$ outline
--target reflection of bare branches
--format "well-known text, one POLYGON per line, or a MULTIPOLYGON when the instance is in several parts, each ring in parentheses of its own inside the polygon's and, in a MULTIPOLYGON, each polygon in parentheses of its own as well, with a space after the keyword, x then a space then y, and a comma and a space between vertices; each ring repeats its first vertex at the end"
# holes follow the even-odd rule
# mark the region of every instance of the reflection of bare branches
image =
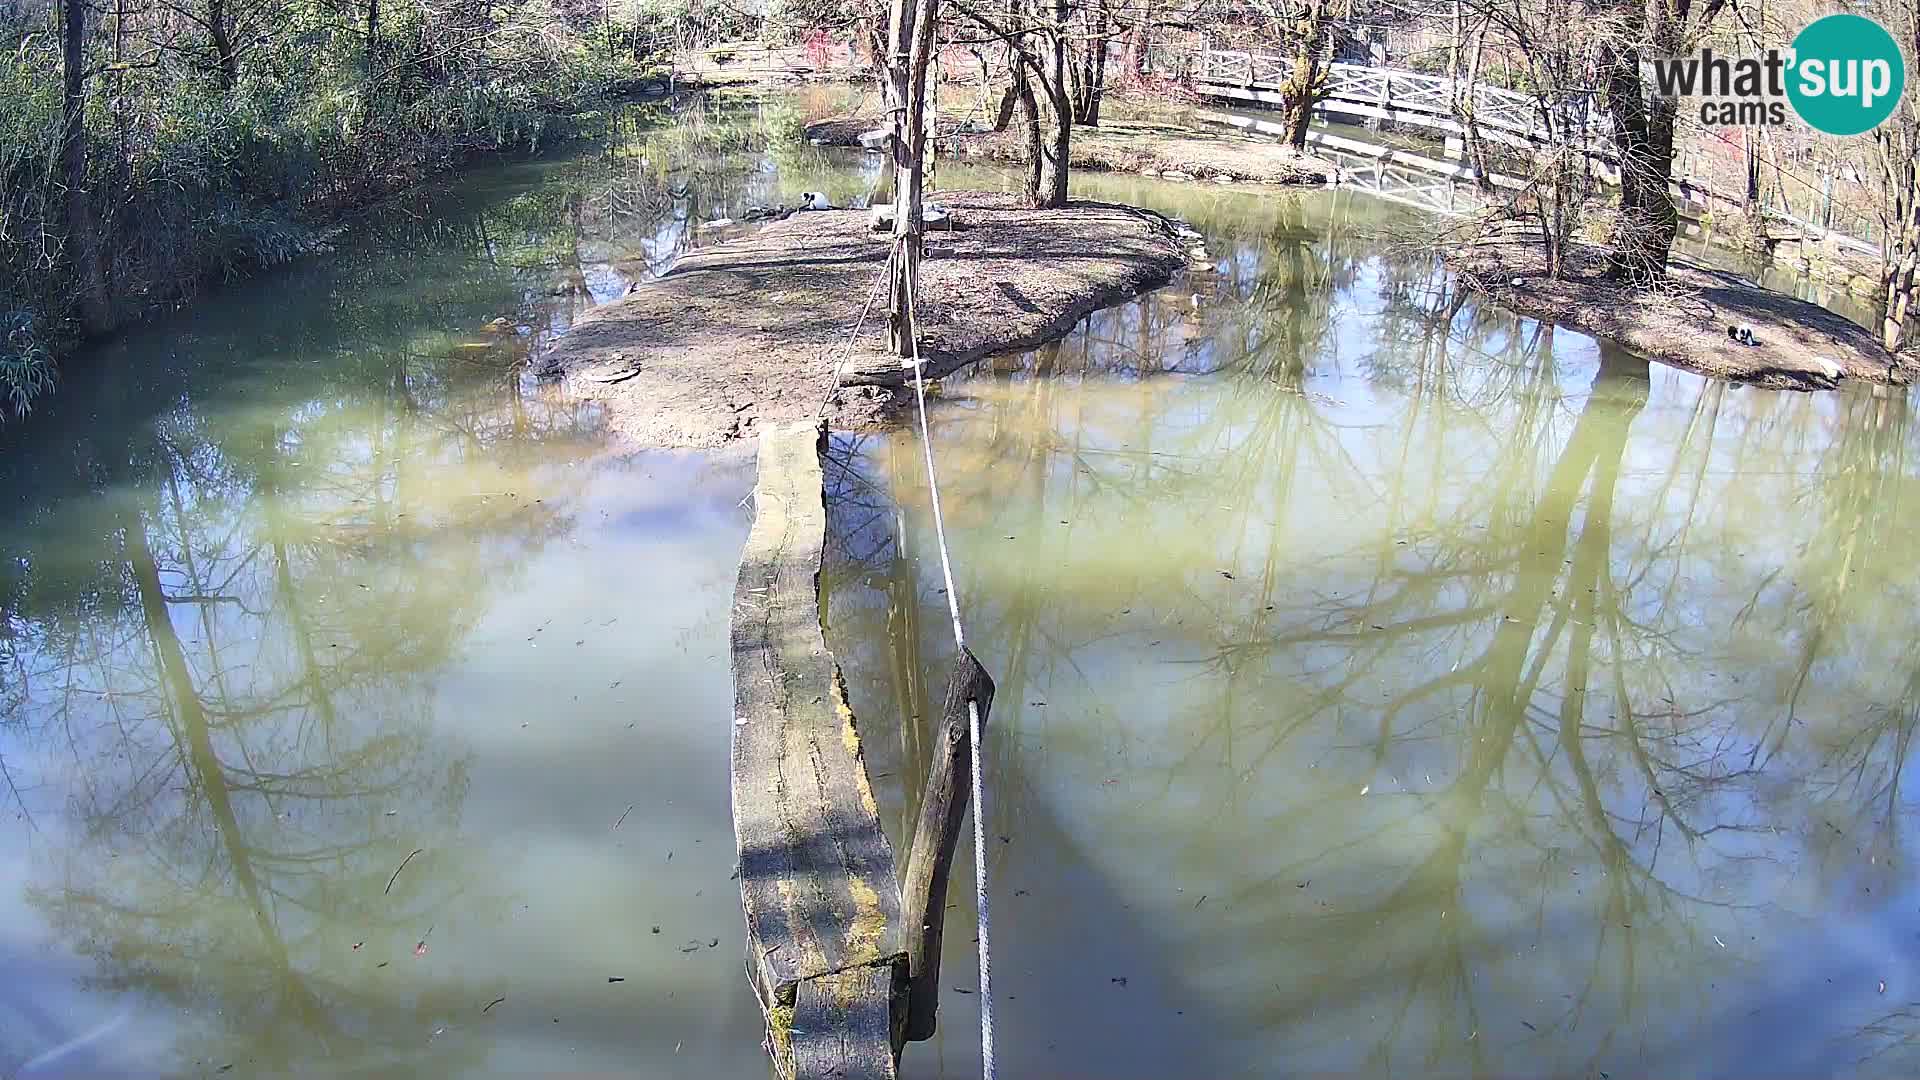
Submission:
MULTIPOLYGON (((1657 411, 1645 363, 1590 344, 1464 301, 1419 258, 1371 253, 1330 227, 1252 228, 1214 250, 1222 272, 1187 296, 1156 295, 1093 316, 1059 347, 993 361, 988 375, 954 383, 933 422, 972 636, 1001 684, 1000 753, 1018 757, 1024 789, 1000 795, 1008 828, 1017 828, 1023 799, 1084 809, 1086 831, 1127 849, 1154 874, 1208 879, 1210 920, 1169 915, 1165 933, 1229 999, 1219 1034, 1336 1070, 1416 1059, 1437 1073, 1511 1070, 1475 1033, 1509 1001, 1544 999, 1527 1040, 1560 1071, 1594 1070, 1683 1029, 1670 993, 1729 963, 1726 943, 1752 941, 1802 895, 1794 873, 1803 849, 1843 857, 1840 823, 1807 828, 1808 797, 1859 816, 1855 829, 1901 820, 1898 786, 1918 711, 1848 704, 1913 700, 1899 652, 1912 619, 1861 605, 1862 539, 1889 548, 1913 437, 1885 401, 1830 420, 1798 401, 1746 401, 1712 384, 1668 386, 1657 411), (1831 516, 1797 561, 1775 562, 1742 529, 1782 520, 1768 499, 1785 489, 1831 516), (1800 474, 1792 463, 1813 449, 1862 455, 1800 474), (1364 1024, 1324 1019, 1365 1003, 1364 1024), (1271 979, 1274 968, 1301 973, 1296 988, 1271 979)), ((833 640, 867 722, 924 714, 900 686, 928 657, 903 653, 903 612, 945 603, 906 543, 927 496, 881 441, 846 444, 833 496, 836 557, 833 640)), ((1895 851, 1884 829, 1870 850, 1895 851)))
MULTIPOLYGON (((358 335, 353 361, 325 371, 311 398, 268 409, 221 407, 185 393, 155 400, 159 413, 138 423, 90 425, 79 442, 84 458, 62 483, 35 486, 28 514, 48 527, 11 533, 0 618, 9 629, 3 774, 30 823, 32 808, 56 814, 63 843, 39 855, 46 874, 26 894, 57 934, 94 962, 100 986, 138 990, 209 1018, 174 1048, 183 1061, 247 1058, 266 1071, 296 1071, 314 1043, 338 1048, 340 1032, 392 1061, 420 1052, 419 1023, 468 1004, 457 980, 402 1006, 376 986, 348 985, 334 975, 336 920, 411 944, 422 916, 484 880, 453 859, 380 892, 402 839, 458 828, 471 755, 430 735, 436 694, 426 674, 447 664, 499 588, 541 547, 573 526, 563 508, 579 473, 556 469, 540 500, 515 490, 529 470, 571 460, 596 440, 594 413, 507 370, 392 343, 419 335, 414 312, 384 324, 377 305, 359 306, 347 328, 327 317, 275 327, 276 339, 234 328, 248 347, 325 348, 358 335)), ((202 329, 193 346, 218 351, 219 337, 202 329)))

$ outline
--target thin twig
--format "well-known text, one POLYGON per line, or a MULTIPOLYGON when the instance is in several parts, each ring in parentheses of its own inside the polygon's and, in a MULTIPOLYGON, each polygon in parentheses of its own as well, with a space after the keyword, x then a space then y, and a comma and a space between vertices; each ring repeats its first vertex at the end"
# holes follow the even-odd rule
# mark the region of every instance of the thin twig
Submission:
POLYGON ((628 806, 610 828, 610 831, 617 830, 624 821, 633 808, 635 804, 629 804, 628 806))
POLYGON ((383 895, 390 894, 391 889, 401 871, 419 854, 423 853, 423 849, 415 848, 403 861, 390 878, 383 895))

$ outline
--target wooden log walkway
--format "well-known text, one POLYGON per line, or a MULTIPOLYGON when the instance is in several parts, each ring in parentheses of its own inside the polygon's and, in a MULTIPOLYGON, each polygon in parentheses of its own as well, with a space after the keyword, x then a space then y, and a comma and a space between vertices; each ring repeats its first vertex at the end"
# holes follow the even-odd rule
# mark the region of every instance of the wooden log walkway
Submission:
POLYGON ((903 1043, 931 1038, 936 1029, 943 916, 951 865, 969 800, 969 703, 977 705, 984 725, 994 692, 991 678, 970 653, 961 648, 951 674, 904 880, 897 883, 893 848, 884 834, 862 754, 860 731, 822 630, 818 585, 826 532, 821 456, 826 429, 814 421, 770 426, 760 439, 755 521, 744 548, 733 608, 731 641, 735 692, 732 747, 732 794, 742 902, 748 930, 747 974, 765 1013, 768 1051, 782 1080, 885 1080, 894 1076, 903 1043))
POLYGON ((895 1076, 895 996, 905 994, 907 955, 893 852, 881 825, 838 667, 823 638, 817 591, 826 527, 820 454, 824 430, 813 422, 771 427, 761 438, 755 521, 744 549, 735 597, 731 638, 735 691, 732 749, 732 793, 742 901, 748 928, 748 972, 768 1020, 768 1048, 782 1077, 889 1078, 895 1076))

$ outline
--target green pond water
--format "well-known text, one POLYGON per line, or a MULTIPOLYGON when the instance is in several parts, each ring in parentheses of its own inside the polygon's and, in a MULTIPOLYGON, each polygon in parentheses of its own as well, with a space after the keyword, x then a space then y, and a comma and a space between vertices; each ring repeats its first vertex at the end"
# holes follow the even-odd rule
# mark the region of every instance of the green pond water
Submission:
MULTIPOLYGON (((1413 213, 1350 193, 1237 192, 1084 176, 1081 193, 1181 213, 1205 234, 1217 268, 1091 318, 1062 343, 945 381, 930 416, 969 642, 1000 682, 986 751, 1001 1075, 1043 1077, 1911 1075, 1920 1065, 1920 900, 1906 873, 1920 579, 1907 546, 1920 460, 1905 393, 1766 394, 1681 374, 1453 296, 1413 213)), ((818 189, 845 204, 869 182, 869 162, 791 139, 804 100, 753 110, 634 111, 608 139, 556 160, 488 169, 360 220, 331 255, 230 288, 73 364, 60 394, 0 436, 0 917, 0 1076, 488 1075, 766 1076, 757 1009, 746 987, 727 789, 729 603, 753 477, 752 453, 612 453, 593 412, 527 375, 524 361, 578 316, 717 234, 697 223, 818 189)), ((952 650, 917 439, 909 433, 837 434, 829 467, 828 637, 845 668, 884 816, 898 836, 917 801, 927 719, 952 650)), ((905 1077, 978 1076, 971 889, 952 894, 941 1035, 906 1051, 905 1077)), ((1009 176, 942 163, 940 184, 1007 186, 1009 176)))

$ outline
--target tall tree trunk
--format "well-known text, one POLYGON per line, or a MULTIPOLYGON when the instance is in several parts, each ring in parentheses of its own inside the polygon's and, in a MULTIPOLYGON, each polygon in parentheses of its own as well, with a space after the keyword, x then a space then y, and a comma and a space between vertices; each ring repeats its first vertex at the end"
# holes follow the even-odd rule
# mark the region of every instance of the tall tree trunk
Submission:
POLYGON ((1883 346, 1892 352, 1904 343, 1920 276, 1920 166, 1915 163, 1911 132, 1903 131, 1894 136, 1883 136, 1884 174, 1892 212, 1888 215, 1882 271, 1885 305, 1881 338, 1883 346))
POLYGON ((1146 74, 1150 51, 1149 25, 1151 17, 1151 4, 1149 3, 1146 10, 1140 13, 1139 20, 1128 32, 1125 56, 1126 70, 1131 77, 1138 79, 1146 74))
POLYGON ((1089 34, 1086 50, 1083 54, 1079 82, 1079 99, 1076 103, 1075 121, 1083 126, 1098 127, 1103 96, 1107 59, 1107 38, 1112 24, 1108 0, 1095 0, 1087 12, 1089 34))
POLYGON ((1651 94, 1641 71, 1642 56, 1681 57, 1701 41, 1727 0, 1701 0, 1692 4, 1670 0, 1627 0, 1621 10, 1627 18, 1621 29, 1626 46, 1602 48, 1607 104, 1621 167, 1620 212, 1615 224, 1610 261, 1612 275, 1630 280, 1650 280, 1664 275, 1668 255, 1678 231, 1678 212, 1671 194, 1678 99, 1651 94))
POLYGON ((1309 0, 1307 9, 1301 21, 1294 26, 1296 48, 1292 70, 1282 87, 1281 113, 1288 143, 1295 151, 1304 151, 1313 110, 1321 89, 1320 61, 1327 42, 1328 20, 1327 0, 1309 0))
POLYGON ((1883 346, 1891 352, 1900 348, 1908 337, 1907 325, 1920 284, 1920 161, 1920 107, 1915 104, 1916 48, 1920 48, 1920 10, 1909 4, 1903 6, 1888 28, 1906 47, 1908 89, 1892 118, 1878 129, 1874 135, 1881 167, 1884 230, 1882 276, 1885 304, 1881 339, 1883 346))
POLYGON ((1743 128, 1743 191, 1742 202, 1744 234, 1739 238, 1739 246, 1756 254, 1765 254, 1767 237, 1763 202, 1761 196, 1761 157, 1754 128, 1743 128))
POLYGON ((890 345, 901 358, 913 354, 917 327, 914 322, 915 283, 923 248, 923 199, 925 132, 926 78, 936 28, 938 0, 894 0, 890 25, 889 89, 888 102, 894 117, 891 145, 896 180, 893 218, 894 260, 889 287, 890 345))
POLYGON ((107 287, 103 245, 89 187, 85 122, 85 84, 86 0, 63 0, 62 176, 65 186, 65 233, 61 252, 75 281, 82 329, 90 336, 103 335, 113 327, 107 287))
POLYGON ((237 81, 238 59, 228 24, 229 20, 225 0, 207 0, 207 23, 216 60, 216 69, 223 90, 231 91, 237 81))
POLYGON ((1048 96, 1052 122, 1050 146, 1044 154, 1041 205, 1047 208, 1061 208, 1067 204, 1073 112, 1067 85, 1067 24, 1069 9, 1068 0, 1051 0, 1050 51, 1047 75, 1042 81, 1048 96))
POLYGON ((1641 74, 1639 48, 1612 50, 1606 66, 1607 105, 1620 160, 1620 199, 1611 242, 1610 264, 1612 275, 1640 282, 1661 277, 1678 227, 1678 215, 1670 193, 1676 103, 1671 99, 1648 99, 1641 74))
MULTIPOLYGON (((1069 44, 1066 71, 1068 94, 1074 121, 1078 123, 1085 107, 1088 87, 1087 77, 1090 58, 1086 53, 1077 53, 1069 44)), ((1084 33, 1085 19, 1083 11, 1078 30, 1084 33)))
POLYGON ((1045 154, 1041 120, 1038 104, 1030 80, 1023 77, 1016 85, 1026 135, 1028 168, 1025 178, 1025 194, 1028 205, 1038 207, 1042 205, 1043 161, 1045 154))
POLYGON ((979 71, 980 81, 980 89, 979 100, 982 118, 986 122, 990 124, 996 119, 996 110, 988 104, 991 94, 993 79, 992 67, 984 50, 975 45, 968 50, 974 58, 979 71))
POLYGON ((367 6, 365 22, 365 60, 368 85, 366 91, 370 110, 374 92, 374 85, 378 75, 379 33, 379 0, 367 0, 367 6))

